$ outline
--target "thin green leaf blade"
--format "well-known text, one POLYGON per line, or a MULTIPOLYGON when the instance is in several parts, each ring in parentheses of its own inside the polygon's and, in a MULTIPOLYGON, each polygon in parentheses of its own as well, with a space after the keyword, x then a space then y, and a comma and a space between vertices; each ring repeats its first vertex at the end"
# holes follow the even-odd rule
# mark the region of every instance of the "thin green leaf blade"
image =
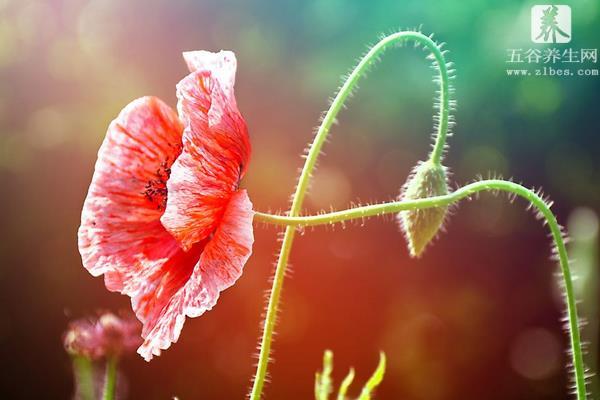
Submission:
POLYGON ((355 374, 354 368, 350 368, 349 372, 348 373, 340 385, 339 391, 338 393, 337 400, 346 400, 346 394, 349 387, 353 381, 355 374))
POLYGON ((372 393, 381 382, 382 382, 384 375, 386 367, 386 357, 384 353, 380 351, 380 358, 378 366, 373 374, 366 383, 360 395, 359 400, 371 400, 372 393))

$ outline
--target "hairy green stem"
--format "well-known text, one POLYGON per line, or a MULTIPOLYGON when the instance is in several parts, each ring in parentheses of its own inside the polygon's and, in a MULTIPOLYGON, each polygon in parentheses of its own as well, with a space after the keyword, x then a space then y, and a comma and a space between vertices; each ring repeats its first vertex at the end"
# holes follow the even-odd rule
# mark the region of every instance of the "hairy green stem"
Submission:
POLYGON ((94 389, 94 373, 92 361, 88 358, 83 356, 73 356, 72 360, 75 377, 76 394, 83 400, 95 400, 94 389))
POLYGON ((432 53, 435 58, 438 69, 439 75, 440 94, 438 107, 439 107, 437 126, 437 130, 434 145, 429 157, 432 162, 437 165, 441 165, 447 138, 449 124, 450 102, 450 85, 449 80, 448 67, 442 51, 441 51, 437 45, 431 49, 432 53))
POLYGON ((501 180, 484 180, 469 184, 446 195, 414 200, 407 200, 366 206, 312 216, 282 216, 260 213, 256 213, 255 220, 263 222, 286 226, 286 230, 293 227, 316 226, 393 213, 407 210, 446 206, 482 191, 504 191, 523 197, 533 205, 547 224, 554 242, 560 265, 563 279, 567 309, 568 325, 575 386, 577 399, 586 400, 585 373, 581 344, 580 331, 576 306, 576 302, 567 252, 561 230, 556 218, 544 200, 535 192, 517 183, 501 180))
POLYGON ((116 356, 112 356, 107 359, 106 364, 105 378, 103 392, 103 400, 115 400, 115 394, 117 374, 117 369, 118 359, 116 356))
MULTIPOLYGON (((443 152, 448 124, 448 78, 445 59, 441 51, 433 40, 420 32, 412 31, 406 31, 392 34, 384 38, 374 45, 361 60, 348 77, 335 97, 320 126, 311 145, 300 175, 289 213, 292 218, 300 213, 311 175, 322 147, 337 115, 359 80, 384 51, 391 46, 405 41, 412 40, 426 47, 433 54, 440 73, 440 94, 441 98, 438 134, 431 157, 435 162, 439 163, 443 152)), ((295 234, 295 228, 287 225, 283 238, 280 252, 276 267, 265 318, 257 367, 250 395, 250 400, 257 400, 261 398, 268 367, 271 349, 271 345, 277 312, 289 257, 295 234)))

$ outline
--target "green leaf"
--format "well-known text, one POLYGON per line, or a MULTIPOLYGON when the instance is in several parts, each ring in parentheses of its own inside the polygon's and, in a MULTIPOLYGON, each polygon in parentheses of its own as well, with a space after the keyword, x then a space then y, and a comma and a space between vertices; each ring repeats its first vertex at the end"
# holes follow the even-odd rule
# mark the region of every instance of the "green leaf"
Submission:
MULTIPOLYGON (((331 374, 333 369, 333 354, 330 350, 326 350, 323 359, 323 370, 316 373, 315 380, 315 400, 328 400, 330 395, 333 391, 333 383, 331 378, 331 374)), ((375 371, 366 383, 362 390, 361 394, 358 400, 370 400, 373 392, 383 379, 386 366, 386 358, 384 353, 380 351, 380 361, 375 371)), ((348 400, 347 392, 355 377, 355 371, 351 367, 348 373, 340 385, 336 400, 348 400)))
POLYGON ((332 386, 331 373, 333 369, 333 352, 330 350, 325 350, 323 358, 323 369, 321 373, 317 372, 315 378, 315 400, 329 400, 329 395, 333 390, 332 386))
POLYGON ((337 398, 337 400, 345 400, 347 391, 353 380, 355 375, 354 369, 352 368, 351 367, 348 373, 342 382, 340 386, 337 398))
POLYGON ((375 389, 382 381, 384 376, 386 365, 386 357, 384 353, 380 351, 380 360, 378 365, 375 371, 364 386, 360 396, 358 400, 371 400, 372 393, 375 389))

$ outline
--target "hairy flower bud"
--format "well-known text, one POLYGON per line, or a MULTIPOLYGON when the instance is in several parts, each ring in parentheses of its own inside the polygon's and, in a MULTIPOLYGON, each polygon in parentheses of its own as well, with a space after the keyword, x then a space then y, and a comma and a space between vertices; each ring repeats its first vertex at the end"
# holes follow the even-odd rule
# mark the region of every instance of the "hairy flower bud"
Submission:
MULTIPOLYGON (((403 211, 398 214, 397 218, 401 228, 407 238, 409 251, 412 257, 419 257, 429 243, 436 235, 442 226, 447 212, 447 206, 442 207, 436 207, 403 211)), ((444 195, 448 193, 446 167, 427 161, 425 162, 420 162, 413 170, 407 181, 403 187, 400 196, 401 200, 411 200, 444 195)))

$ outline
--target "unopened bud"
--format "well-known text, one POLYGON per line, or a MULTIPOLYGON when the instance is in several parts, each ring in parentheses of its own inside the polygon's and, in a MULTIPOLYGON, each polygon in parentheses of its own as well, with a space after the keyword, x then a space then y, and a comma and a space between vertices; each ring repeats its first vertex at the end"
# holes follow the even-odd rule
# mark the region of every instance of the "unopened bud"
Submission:
MULTIPOLYGON (((412 257, 419 257, 430 242, 438 233, 444 222, 447 211, 447 206, 439 206, 430 208, 409 210, 400 212, 397 217, 401 228, 407 238, 409 251, 412 257)), ((446 167, 427 161, 421 162, 416 166, 403 187, 400 196, 401 200, 413 200, 444 195, 448 194, 446 167)))
POLYGON ((141 344, 141 324, 131 315, 118 315, 108 312, 103 312, 96 318, 86 318, 72 321, 64 335, 63 340, 66 351, 73 356, 83 356, 93 360, 97 360, 109 356, 119 356, 131 352, 141 344))

